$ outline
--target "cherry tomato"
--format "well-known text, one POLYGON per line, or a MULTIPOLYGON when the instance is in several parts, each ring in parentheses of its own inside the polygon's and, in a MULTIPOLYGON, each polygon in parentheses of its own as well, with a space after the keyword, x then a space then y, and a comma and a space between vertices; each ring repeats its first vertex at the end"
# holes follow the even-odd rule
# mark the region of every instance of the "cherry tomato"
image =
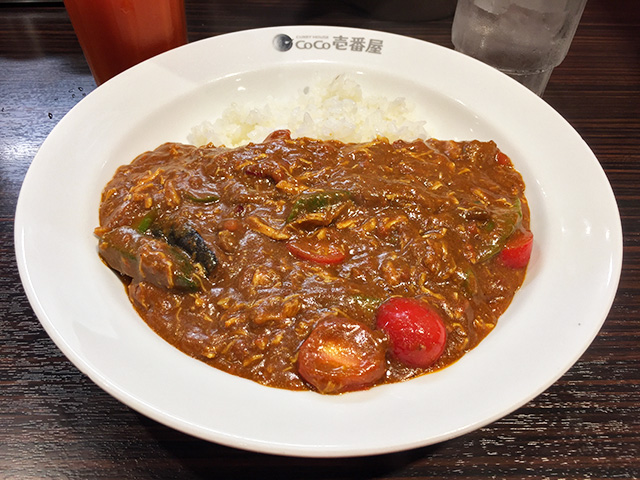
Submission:
POLYGON ((501 151, 499 150, 496 155, 496 160, 498 164, 503 165, 511 165, 512 163, 509 157, 501 151))
POLYGON ((298 370, 300 375, 321 393, 332 394, 365 389, 376 383, 386 373, 385 349, 383 343, 377 340, 372 330, 364 324, 350 319, 331 317, 320 322, 303 343, 298 352, 298 370))
POLYGON ((516 232, 509 240, 505 246, 501 251, 499 255, 500 260, 505 266, 516 269, 526 267, 529 262, 533 245, 533 234, 529 231, 524 231, 520 232, 516 232))
POLYGON ((323 264, 336 264, 342 262, 346 257, 344 250, 337 245, 326 241, 310 241, 306 239, 297 239, 289 241, 286 246, 289 252, 299 258, 323 264))
POLYGON ((423 302, 412 298, 394 297, 382 304, 377 311, 376 318, 377 327, 386 332, 391 342, 392 354, 405 365, 424 368, 428 367, 437 361, 444 351, 446 342, 446 329, 442 320, 436 311, 423 302))

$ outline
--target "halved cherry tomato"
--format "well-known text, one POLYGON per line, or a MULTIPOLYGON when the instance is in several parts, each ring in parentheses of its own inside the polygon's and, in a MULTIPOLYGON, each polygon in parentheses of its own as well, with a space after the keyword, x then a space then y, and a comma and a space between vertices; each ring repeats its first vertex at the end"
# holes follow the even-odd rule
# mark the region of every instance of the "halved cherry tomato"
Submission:
POLYGON ((520 232, 516 232, 509 240, 505 246, 501 251, 499 255, 500 260, 505 266, 516 269, 523 268, 527 266, 529 262, 533 245, 533 234, 529 231, 522 231, 520 232))
POLYGON ((371 386, 383 376, 386 370, 385 349, 383 343, 377 340, 372 330, 366 325, 351 319, 332 317, 322 321, 313 330, 298 351, 298 370, 300 375, 321 393, 332 394, 365 389, 371 386))
POLYGON ((299 258, 323 264, 336 264, 341 262, 346 258, 346 254, 343 248, 336 244, 327 241, 303 239, 295 239, 287 242, 286 247, 289 252, 299 258))
POLYGON ((394 297, 382 304, 377 311, 376 318, 377 327, 385 331, 390 339, 393 356, 408 366, 425 368, 430 366, 437 361, 444 351, 446 342, 446 329, 442 320, 436 311, 425 303, 413 298, 394 297))

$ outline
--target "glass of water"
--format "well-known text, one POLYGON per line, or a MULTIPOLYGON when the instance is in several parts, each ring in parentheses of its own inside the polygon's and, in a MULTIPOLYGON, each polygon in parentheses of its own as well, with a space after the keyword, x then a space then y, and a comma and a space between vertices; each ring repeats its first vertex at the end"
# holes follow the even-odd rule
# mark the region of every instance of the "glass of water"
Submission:
POLYGON ((581 17, 587 0, 458 0, 452 28, 452 40, 456 50, 480 60, 498 69, 526 86, 537 94, 542 95, 554 68, 563 61, 568 51, 581 17))

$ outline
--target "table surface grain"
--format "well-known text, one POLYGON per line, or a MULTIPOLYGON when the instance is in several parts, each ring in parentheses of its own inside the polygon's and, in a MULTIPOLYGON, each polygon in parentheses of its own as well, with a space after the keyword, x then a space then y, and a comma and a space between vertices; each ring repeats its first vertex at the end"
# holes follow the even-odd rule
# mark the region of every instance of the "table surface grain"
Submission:
MULTIPOLYGON (((513 413, 477 431, 446 442, 406 452, 362 458, 324 459, 291 458, 251 453, 195 439, 150 420, 115 400, 78 371, 49 339, 31 309, 20 282, 14 253, 13 228, 17 197, 26 172, 39 147, 56 123, 95 86, 62 3, 0 3, 0 278, 0 479, 264 478, 374 478, 621 479, 640 478, 640 160, 640 3, 636 0, 589 0, 568 57, 554 72, 544 97, 583 137, 601 163, 613 187, 621 213, 624 236, 624 263, 619 289, 608 318, 592 345, 573 367, 549 389, 513 413)), ((346 2, 302 0, 186 0, 190 41, 248 28, 290 24, 319 24, 364 27, 407 35, 450 47, 451 18, 427 22, 406 22, 374 18, 346 2)))

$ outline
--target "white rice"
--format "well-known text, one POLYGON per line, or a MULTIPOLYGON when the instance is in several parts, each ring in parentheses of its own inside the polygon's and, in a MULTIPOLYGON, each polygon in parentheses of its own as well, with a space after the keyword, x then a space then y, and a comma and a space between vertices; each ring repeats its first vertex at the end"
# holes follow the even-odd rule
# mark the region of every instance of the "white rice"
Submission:
POLYGON ((308 137, 324 140, 334 139, 346 142, 365 142, 383 136, 392 141, 400 139, 409 140, 428 137, 425 127, 426 122, 415 118, 415 108, 402 97, 391 99, 377 95, 365 95, 357 82, 344 74, 331 79, 319 81, 299 91, 293 98, 278 98, 268 97, 264 105, 231 103, 223 112, 221 117, 212 122, 207 120, 192 128, 187 140, 197 146, 212 143, 217 146, 236 147, 252 142, 261 142, 272 130, 289 129, 293 138, 308 137))

